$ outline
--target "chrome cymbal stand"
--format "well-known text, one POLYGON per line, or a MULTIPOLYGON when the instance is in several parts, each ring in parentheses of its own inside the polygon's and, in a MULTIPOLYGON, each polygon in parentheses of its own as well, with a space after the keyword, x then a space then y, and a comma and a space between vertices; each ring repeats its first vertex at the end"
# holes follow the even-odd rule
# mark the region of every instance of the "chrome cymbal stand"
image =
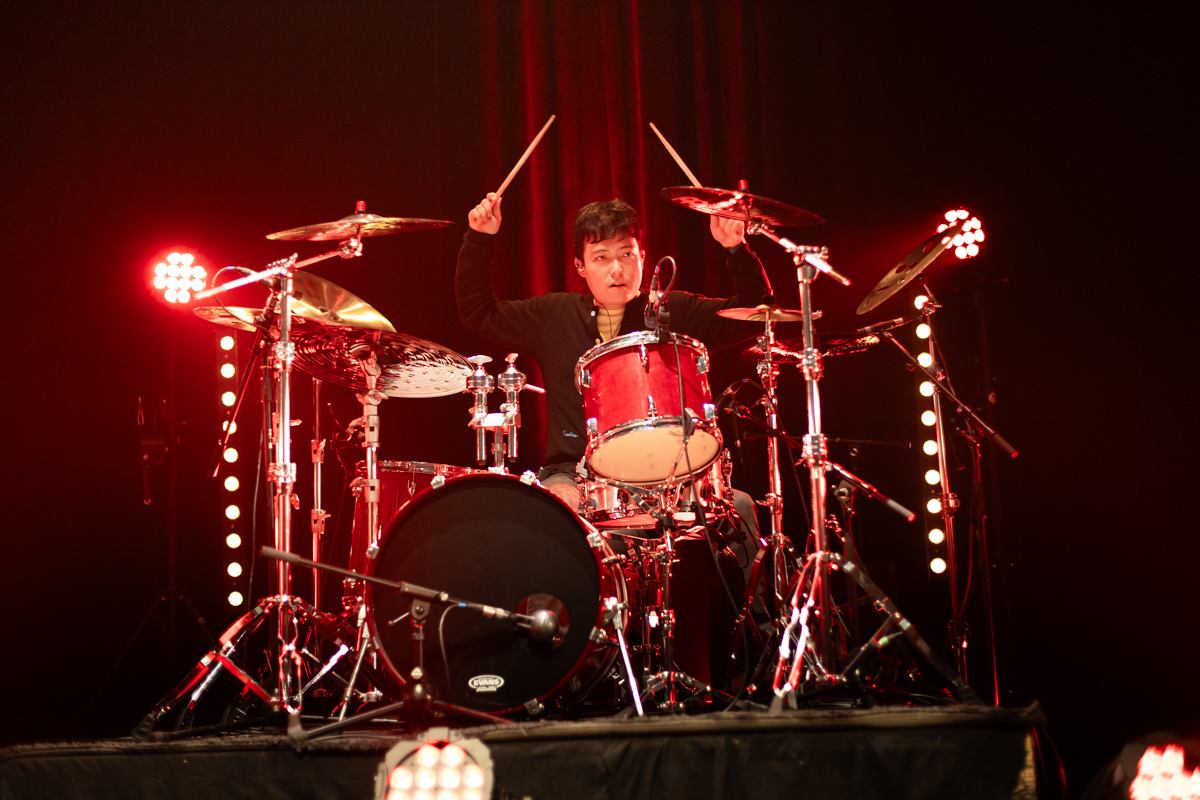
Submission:
MULTIPOLYGON (((771 228, 760 220, 749 219, 748 209, 747 232, 765 235, 793 255, 799 281, 804 348, 800 368, 805 378, 808 432, 803 439, 803 459, 809 471, 812 512, 811 518, 815 552, 809 554, 803 568, 799 573, 789 603, 788 618, 781 633, 780 654, 773 685, 777 698, 781 698, 795 686, 783 684, 782 678, 791 655, 789 651, 791 634, 798 626, 800 633, 794 659, 797 664, 812 655, 810 672, 819 683, 827 681, 833 672, 831 660, 831 619, 832 605, 828 578, 826 498, 827 442, 821 428, 819 383, 822 373, 820 354, 815 345, 811 288, 819 273, 824 272, 845 286, 851 282, 827 264, 828 248, 799 245, 775 234, 771 228), (804 588, 810 589, 803 604, 801 598, 804 588), (810 624, 814 628, 810 642, 810 624), (810 618, 815 615, 815 623, 810 623, 810 618)), ((781 621, 785 611, 781 606, 781 621)))
MULTIPOLYGON (((295 343, 291 340, 292 305, 295 270, 336 256, 350 258, 360 256, 362 251, 361 238, 352 238, 340 243, 337 249, 299 262, 297 254, 270 264, 263 270, 197 293, 196 298, 201 299, 244 285, 275 277, 279 282, 272 290, 278 297, 279 312, 278 317, 279 336, 271 350, 275 373, 274 408, 271 413, 270 442, 274 456, 268 468, 268 479, 274 484, 273 505, 273 531, 277 549, 290 550, 291 512, 299 503, 293 492, 298 467, 291 459, 291 375, 295 354, 295 343)), ((287 562, 278 562, 276 571, 277 589, 275 608, 277 642, 279 649, 275 673, 277 685, 269 703, 289 713, 298 713, 302 703, 301 680, 302 658, 297 647, 299 625, 291 592, 291 570, 287 562)))

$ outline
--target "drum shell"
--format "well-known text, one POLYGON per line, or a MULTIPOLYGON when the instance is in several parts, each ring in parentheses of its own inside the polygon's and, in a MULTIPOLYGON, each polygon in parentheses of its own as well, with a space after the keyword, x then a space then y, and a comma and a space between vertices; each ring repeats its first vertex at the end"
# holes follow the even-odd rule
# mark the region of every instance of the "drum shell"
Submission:
MULTIPOLYGON (((562 600, 567 631, 559 647, 533 642, 526 633, 472 611, 435 603, 424 627, 425 680, 437 698, 491 713, 513 713, 554 698, 567 706, 583 698, 610 671, 617 655, 615 647, 598 648, 592 631, 603 630, 604 602, 609 596, 626 603, 624 574, 611 566, 612 550, 599 532, 590 536, 587 527, 557 496, 512 476, 483 473, 453 478, 440 488, 428 488, 400 510, 385 531, 372 574, 441 591, 459 599, 504 609, 532 611, 528 598, 548 595, 562 600), (502 685, 492 691, 478 691, 479 679, 502 678, 502 685), (439 643, 443 637, 449 662, 449 683, 439 643)), ((370 630, 388 668, 403 680, 412 679, 411 620, 390 624, 410 610, 410 599, 369 585, 366 597, 370 630)))
MULTIPOLYGON (((445 479, 484 472, 476 469, 428 462, 383 460, 376 463, 380 485, 380 492, 378 520, 382 531, 401 508, 438 478, 445 479)), ((352 486, 356 499, 352 531, 349 569, 365 574, 371 565, 367 553, 370 542, 367 520, 367 504, 360 489, 361 482, 366 476, 366 463, 359 463, 356 472, 357 476, 352 486)))
POLYGON ((613 339, 586 352, 576 366, 576 383, 582 397, 589 438, 586 456, 590 470, 602 477, 639 485, 653 485, 674 476, 704 471, 720 453, 721 439, 707 377, 708 357, 702 343, 682 335, 638 332, 613 339), (674 464, 680 453, 684 431, 682 409, 689 409, 699 418, 689 442, 687 457, 674 464))

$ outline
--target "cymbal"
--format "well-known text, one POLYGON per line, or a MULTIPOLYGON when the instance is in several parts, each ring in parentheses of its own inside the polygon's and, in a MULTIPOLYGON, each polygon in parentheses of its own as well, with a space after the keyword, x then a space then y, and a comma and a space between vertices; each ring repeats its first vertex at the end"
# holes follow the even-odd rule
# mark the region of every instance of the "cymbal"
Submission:
POLYGON ((755 219, 776 227, 798 227, 824 223, 824 219, 817 215, 799 208, 743 191, 703 187, 681 186, 663 188, 660 195, 669 201, 704 214, 740 220, 755 219))
MULTIPOLYGON (((293 278, 292 320, 298 326, 325 325, 372 330, 395 332, 393 325, 370 305, 338 285, 305 271, 297 271, 293 278)), ((261 309, 240 307, 207 306, 195 308, 194 313, 201 318, 218 324, 243 330, 255 330, 254 320, 263 313, 261 309)))
MULTIPOLYGON (((819 344, 825 348, 821 353, 822 357, 851 354, 865 351, 881 341, 878 336, 869 335, 856 338, 837 337, 820 340, 819 344)), ((803 339, 777 339, 772 350, 772 359, 778 363, 801 363, 804 348, 803 339)), ((763 349, 757 344, 753 344, 744 349, 742 354, 745 359, 752 361, 759 361, 763 355, 763 349)))
MULTIPOLYGON (((292 321, 298 326, 324 325, 391 332, 396 331, 390 322, 366 302, 334 283, 307 272, 297 271, 293 278, 292 321)), ((195 308, 194 313, 201 318, 218 324, 243 330, 255 330, 254 320, 263 313, 261 309, 240 307, 207 306, 195 308)))
POLYGON ((906 285, 919 274, 945 250, 950 242, 962 229, 963 222, 959 221, 945 230, 934 234, 923 242, 887 273, 863 300, 858 307, 856 313, 861 315, 871 311, 906 285))
MULTIPOLYGON (((803 321, 803 314, 801 310, 792 310, 775 307, 758 306, 751 308, 747 307, 723 309, 717 311, 719 316, 740 321, 761 322, 765 321, 769 318, 775 322, 798 322, 803 321)), ((822 315, 822 311, 814 310, 812 316, 814 320, 819 319, 822 315)))
POLYGON ((364 391, 368 386, 360 363, 374 354, 381 373, 375 385, 383 394, 392 397, 438 397, 462 392, 472 368, 462 356, 435 343, 402 333, 327 326, 309 326, 295 335, 296 352, 295 363, 298 368, 317 378, 330 381, 357 391, 364 391))
POLYGON ((343 240, 441 228, 451 225, 451 221, 414 218, 395 218, 383 217, 368 213, 357 213, 333 222, 321 223, 268 234, 267 239, 292 241, 296 240, 319 241, 343 240))

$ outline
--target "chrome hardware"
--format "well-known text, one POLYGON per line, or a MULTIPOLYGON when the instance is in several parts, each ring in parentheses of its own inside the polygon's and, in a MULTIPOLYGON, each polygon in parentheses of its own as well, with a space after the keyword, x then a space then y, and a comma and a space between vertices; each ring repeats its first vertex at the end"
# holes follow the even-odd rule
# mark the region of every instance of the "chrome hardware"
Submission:
POLYGON ((585 368, 580 370, 580 385, 586 388, 590 387, 590 371, 585 368))
POLYGON ((529 469, 523 472, 520 478, 521 482, 526 485, 533 485, 536 481, 537 474, 529 469))
POLYGON ((696 363, 699 373, 704 374, 708 373, 708 361, 705 355, 702 354, 698 356, 696 363))
POLYGON ((656 405, 654 399, 651 395, 647 395, 648 416, 651 418, 657 418, 657 412, 656 405))
POLYGON ((648 356, 645 345, 644 343, 639 343, 639 358, 644 371, 649 372, 648 356))
POLYGON ((531 699, 524 704, 525 711, 532 716, 539 716, 543 711, 545 706, 535 699, 531 699))
POLYGON ((713 421, 716 417, 716 406, 711 403, 703 403, 703 412, 706 421, 713 421))
POLYGON ((586 429, 589 436, 594 436, 598 435, 598 422, 597 418, 593 417, 586 420, 586 429))

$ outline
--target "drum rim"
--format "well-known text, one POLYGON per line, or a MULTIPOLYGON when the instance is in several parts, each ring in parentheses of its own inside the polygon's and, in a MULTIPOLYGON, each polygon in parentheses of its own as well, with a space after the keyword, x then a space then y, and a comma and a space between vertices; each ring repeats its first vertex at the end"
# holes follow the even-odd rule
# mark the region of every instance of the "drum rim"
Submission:
MULTIPOLYGON (((427 486, 400 508, 380 533, 380 553, 389 537, 383 532, 390 534, 403 513, 411 513, 418 500, 429 502, 425 495, 440 494, 448 486, 469 481, 476 482, 495 478, 533 488, 551 498, 567 511, 579 524, 597 568, 597 574, 602 587, 607 576, 620 603, 628 604, 628 589, 623 572, 608 562, 615 554, 605 535, 591 523, 582 517, 557 495, 543 487, 539 481, 531 481, 515 475, 481 470, 472 473, 453 477, 439 487, 427 486), (604 551, 591 540, 593 533, 597 536, 604 551)), ((366 619, 367 629, 389 672, 405 686, 409 681, 393 661, 382 641, 376 619, 373 584, 369 580, 364 588, 362 601, 366 607, 366 619)), ((589 638, 578 658, 550 689, 535 698, 540 703, 559 695, 599 645, 593 636, 589 638)), ((608 648, 605 665, 592 676, 592 681, 580 689, 585 695, 602 679, 616 659, 616 648, 608 648)), ((598 597, 596 618, 590 622, 593 629, 605 630, 609 627, 603 624, 606 597, 598 597)), ((525 704, 487 712, 500 715, 520 712, 527 709, 525 704)), ((628 611, 615 615, 611 625, 621 624, 623 630, 629 625, 628 611)), ((375 569, 380 562, 378 557, 371 561, 368 575, 375 578, 375 569)))
POLYGON ((664 335, 654 331, 635 331, 609 340, 593 346, 580 356, 575 367, 575 386, 582 394, 581 373, 591 362, 614 351, 637 345, 654 344, 677 344, 696 350, 707 360, 707 349, 703 343, 696 339, 686 335, 677 333, 668 333, 664 335))
MULTIPOLYGON (((658 428, 683 428, 683 416, 664 417, 660 416, 652 419, 633 420, 614 427, 590 439, 585 454, 588 470, 600 479, 612 482, 625 483, 636 486, 656 486, 667 482, 666 478, 649 481, 638 481, 609 477, 597 472, 592 465, 592 456, 599 447, 629 433, 651 430, 658 428)), ((676 470, 675 479, 682 477, 693 477, 709 468, 719 458, 724 446, 719 426, 715 420, 709 421, 705 420, 696 423, 692 436, 701 431, 712 436, 718 444, 716 454, 701 466, 693 466, 693 472, 676 470)))
MULTIPOLYGON (((446 470, 460 470, 459 476, 489 472, 480 469, 445 463, 403 460, 377 460, 378 468, 400 473, 409 472, 434 475, 450 475, 446 470)), ((356 470, 365 471, 366 461, 359 461, 355 463, 356 470)))

